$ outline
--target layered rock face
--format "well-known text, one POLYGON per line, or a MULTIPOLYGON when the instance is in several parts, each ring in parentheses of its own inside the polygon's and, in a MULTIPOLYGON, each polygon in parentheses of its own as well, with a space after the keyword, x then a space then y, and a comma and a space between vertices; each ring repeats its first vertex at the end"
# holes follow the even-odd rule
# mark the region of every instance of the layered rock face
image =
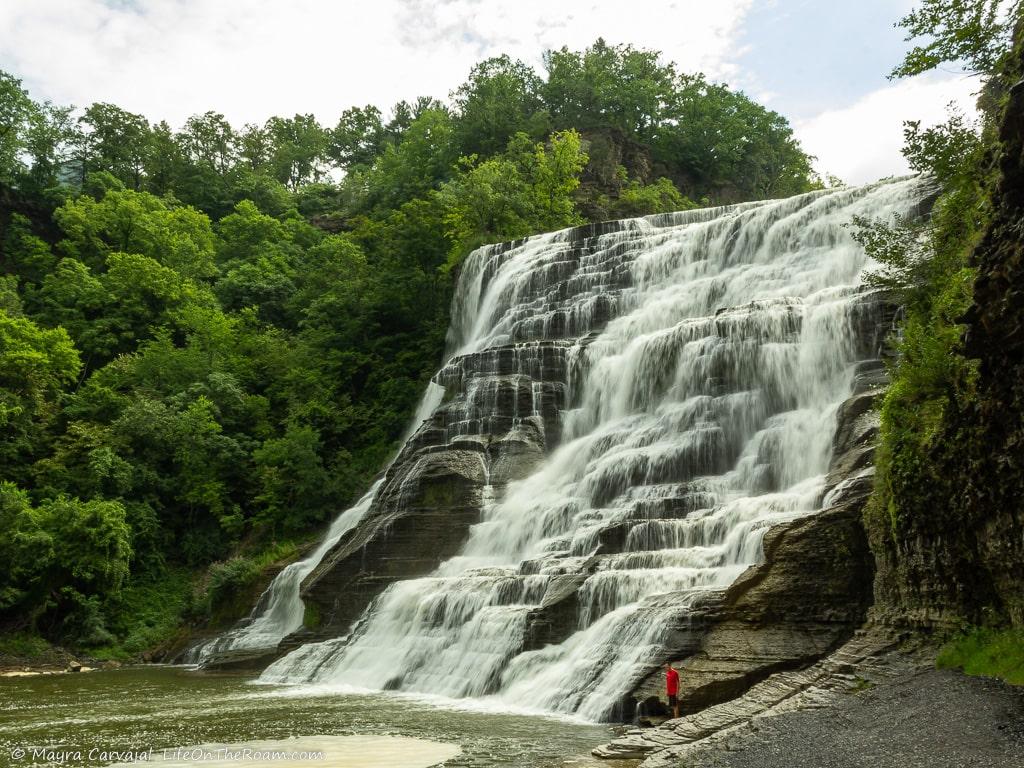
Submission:
MULTIPOLYGON (((854 381, 854 394, 840 406, 822 511, 772 526, 763 537, 764 561, 752 566, 721 593, 709 594, 704 604, 687 617, 687 625, 677 630, 686 641, 676 643, 672 663, 681 673, 679 696, 682 713, 691 714, 738 696, 768 676, 782 670, 802 668, 822 658, 848 639, 862 622, 873 599, 874 562, 861 521, 872 487, 879 418, 875 407, 888 381, 880 359, 860 362, 854 381)), ((663 702, 664 673, 658 668, 625 700, 624 713, 636 705, 638 715, 671 715, 663 702)), ((890 327, 893 308, 877 295, 870 302, 876 329, 890 327)), ((876 330, 865 336, 880 342, 876 330)))
MULTIPOLYGON (((872 532, 872 545, 878 556, 877 605, 874 612, 880 621, 929 628, 959 628, 964 622, 981 623, 1002 619, 1024 626, 1024 453, 1024 129, 1024 81, 1017 81, 1010 90, 1000 134, 1000 178, 992 197, 993 217, 972 258, 977 270, 973 303, 966 315, 965 355, 978 361, 979 372, 974 391, 950 405, 929 458, 939 480, 934 488, 919 491, 924 500, 913 513, 903 514, 896 532, 887 527, 872 532)), ((1024 36, 1018 28, 1016 58, 1010 69, 1013 79, 1024 73, 1024 36)))
POLYGON ((594 720, 630 716, 665 659, 686 659, 686 702, 695 708, 732 694, 780 667, 807 664, 843 640, 862 619, 869 592, 870 565, 858 523, 873 439, 870 404, 881 383, 878 350, 889 323, 885 300, 858 287, 866 257, 843 227, 855 216, 914 215, 926 193, 919 182, 907 180, 854 189, 586 227, 481 249, 467 260, 454 305, 450 356, 425 400, 424 419, 387 472, 357 524, 340 535, 301 584, 312 639, 269 667, 262 679, 279 682, 318 681, 457 697, 493 697, 505 705, 575 713, 594 720))

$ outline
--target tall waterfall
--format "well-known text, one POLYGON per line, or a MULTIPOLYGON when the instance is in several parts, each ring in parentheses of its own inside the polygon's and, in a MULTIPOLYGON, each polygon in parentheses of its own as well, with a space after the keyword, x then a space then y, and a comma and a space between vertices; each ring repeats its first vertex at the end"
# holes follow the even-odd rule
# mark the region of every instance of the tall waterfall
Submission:
MULTIPOLYGON (((838 405, 850 395, 856 360, 859 283, 868 258, 845 229, 854 215, 883 218, 911 214, 925 193, 920 181, 909 179, 785 199, 662 215, 549 234, 475 251, 463 266, 449 334, 457 351, 434 381, 462 380, 467 393, 444 417, 450 434, 459 434, 468 422, 487 422, 487 353, 514 346, 519 372, 538 368, 537 342, 557 340, 566 350, 566 395, 557 447, 530 474, 489 496, 461 551, 426 577, 395 582, 373 601, 348 638, 305 646, 267 668, 261 681, 328 683, 456 697, 488 697, 500 705, 531 707, 600 720, 664 655, 670 625, 701 593, 725 587, 760 557, 763 532, 774 523, 815 512, 821 505, 838 405), (576 591, 574 625, 560 642, 530 645, 527 622, 566 589, 567 579, 576 591)), ((538 418, 538 403, 516 419, 538 418)))

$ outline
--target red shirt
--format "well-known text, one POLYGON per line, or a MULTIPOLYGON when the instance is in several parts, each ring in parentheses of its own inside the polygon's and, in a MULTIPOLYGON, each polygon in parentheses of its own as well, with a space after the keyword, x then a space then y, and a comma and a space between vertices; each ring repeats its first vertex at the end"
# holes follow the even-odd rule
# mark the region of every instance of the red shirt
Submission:
POLYGON ((667 695, 677 695, 678 691, 679 674, 675 669, 671 668, 666 671, 666 687, 667 695))

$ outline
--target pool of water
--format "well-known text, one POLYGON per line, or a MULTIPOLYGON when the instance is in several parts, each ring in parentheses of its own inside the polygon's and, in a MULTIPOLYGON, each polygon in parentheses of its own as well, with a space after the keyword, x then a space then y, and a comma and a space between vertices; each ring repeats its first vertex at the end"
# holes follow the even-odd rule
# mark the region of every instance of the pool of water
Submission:
MULTIPOLYGON (((115 761, 88 755, 92 752, 142 752, 200 744, 245 742, 319 736, 401 736, 459 745, 461 752, 441 765, 449 767, 486 768, 493 766, 527 766, 534 768, 631 765, 590 759, 589 750, 613 736, 609 727, 529 714, 467 709, 457 702, 428 701, 387 693, 350 693, 252 684, 249 676, 202 673, 179 667, 144 666, 82 673, 0 679, 0 765, 46 765, 83 766, 108 764, 115 761), (33 750, 46 747, 51 753, 51 760, 33 758, 33 750)), ((328 760, 306 763, 325 768, 333 764, 328 760)))

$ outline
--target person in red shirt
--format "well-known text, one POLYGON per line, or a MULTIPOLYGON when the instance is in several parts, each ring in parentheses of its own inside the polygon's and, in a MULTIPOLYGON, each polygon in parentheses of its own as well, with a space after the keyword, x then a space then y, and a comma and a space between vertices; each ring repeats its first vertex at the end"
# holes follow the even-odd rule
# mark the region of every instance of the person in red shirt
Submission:
POLYGON ((679 675, 676 669, 672 667, 670 662, 666 662, 665 666, 666 676, 666 690, 670 706, 673 711, 673 718, 680 718, 680 710, 678 700, 678 693, 679 675))

